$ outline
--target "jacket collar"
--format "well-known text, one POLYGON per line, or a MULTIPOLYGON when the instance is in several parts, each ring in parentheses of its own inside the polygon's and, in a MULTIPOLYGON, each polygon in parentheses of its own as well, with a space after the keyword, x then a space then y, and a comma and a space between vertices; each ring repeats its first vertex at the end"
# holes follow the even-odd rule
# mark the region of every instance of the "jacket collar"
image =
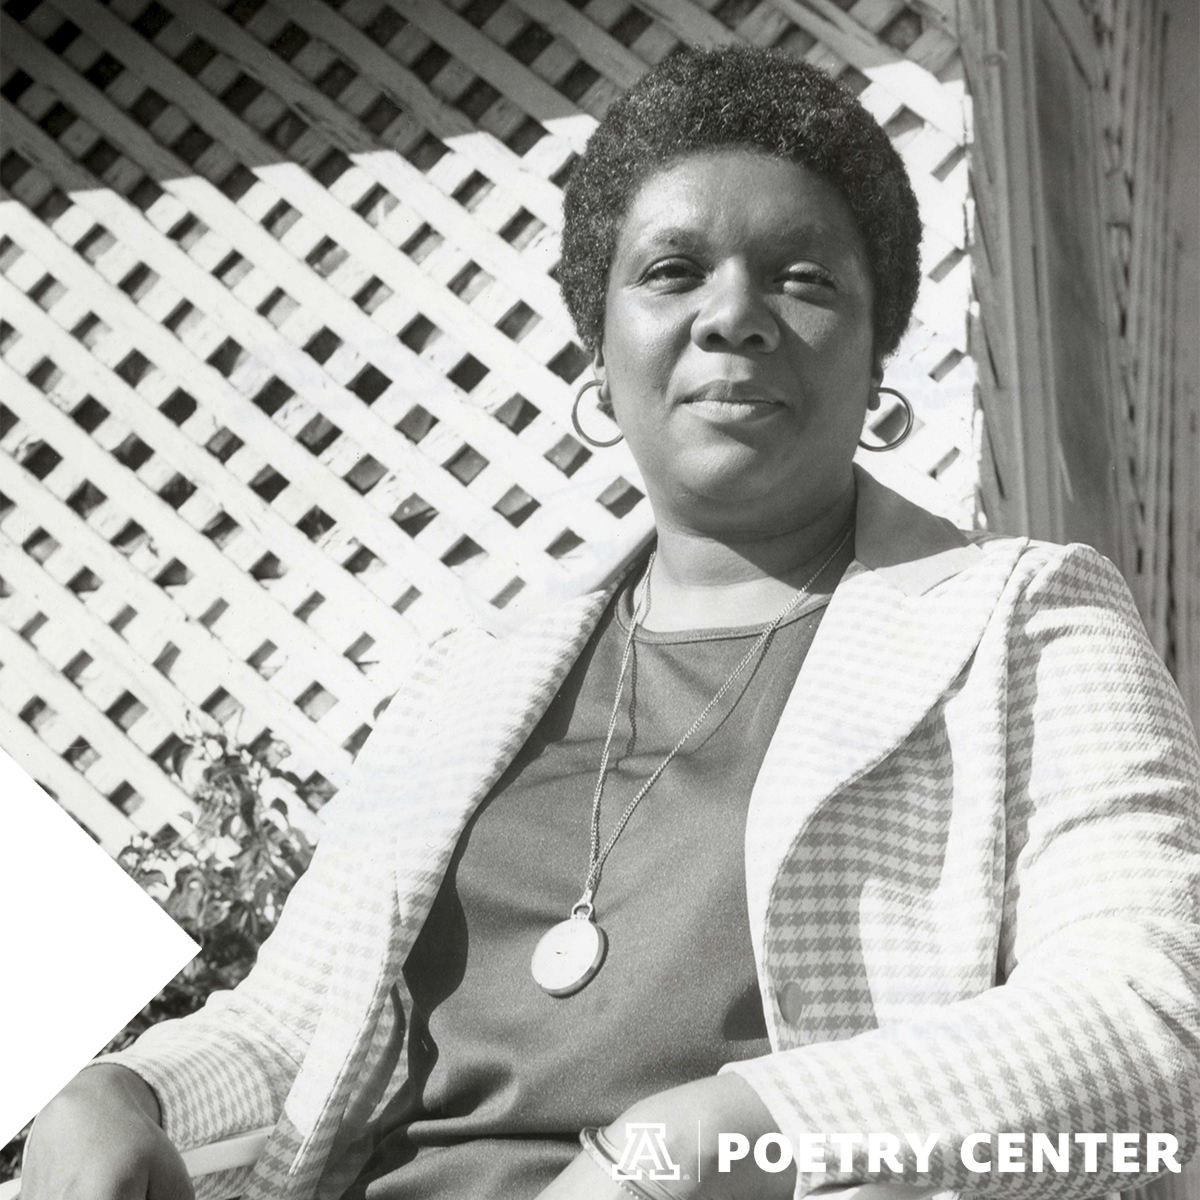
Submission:
POLYGON ((857 471, 856 556, 835 591, 781 718, 754 785, 746 830, 747 892, 752 935, 759 960, 778 869, 823 803, 880 764, 903 741, 946 692, 972 656, 1026 540, 1020 539, 979 540, 898 495, 863 471, 857 471))
POLYGON ((869 472, 855 465, 855 476, 857 493, 855 541, 857 562, 888 584, 909 596, 920 596, 977 562, 981 552, 975 541, 949 521, 913 503, 876 480, 869 472))

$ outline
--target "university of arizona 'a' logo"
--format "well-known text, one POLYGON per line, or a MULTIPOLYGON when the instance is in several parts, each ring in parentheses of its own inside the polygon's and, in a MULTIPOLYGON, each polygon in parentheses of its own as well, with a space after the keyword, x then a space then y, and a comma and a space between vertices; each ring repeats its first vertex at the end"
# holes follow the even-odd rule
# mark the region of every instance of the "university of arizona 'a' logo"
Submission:
POLYGON ((642 1164, 648 1165, 648 1178, 658 1180, 679 1180, 681 1176, 680 1166, 672 1162, 665 1141, 665 1124, 631 1122, 626 1124, 627 1139, 619 1162, 612 1166, 612 1177, 616 1180, 639 1180, 643 1178, 642 1164))

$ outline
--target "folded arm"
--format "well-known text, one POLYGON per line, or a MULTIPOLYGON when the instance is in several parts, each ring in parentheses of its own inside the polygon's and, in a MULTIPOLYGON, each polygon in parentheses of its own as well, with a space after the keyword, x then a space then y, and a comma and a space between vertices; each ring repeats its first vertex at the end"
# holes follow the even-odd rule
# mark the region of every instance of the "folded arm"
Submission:
POLYGON ((377 779, 405 761, 428 700, 458 639, 452 636, 442 640, 416 663, 404 688, 395 697, 357 758, 349 785, 324 811, 327 821, 311 865, 295 885, 275 930, 260 949, 255 967, 235 990, 214 993, 198 1013, 151 1027, 131 1048, 96 1061, 127 1066, 150 1085, 161 1107, 161 1125, 175 1144, 184 1149, 276 1122, 314 1034, 341 944, 348 899, 356 894, 363 876, 364 831, 377 816, 363 798, 386 796, 377 779))
MULTIPOLYGON (((1070 1173, 973 1173, 962 1163, 961 1142, 974 1133, 1168 1132, 1179 1139, 1181 1161, 1196 1152, 1200 1109, 1200 754, 1176 689, 1146 638, 1127 589, 1112 565, 1086 546, 1036 550, 1043 558, 1018 601, 1009 639, 1006 871, 997 988, 947 1005, 918 1021, 902 1022, 841 1041, 802 1046, 729 1067, 752 1085, 781 1129, 796 1144, 805 1133, 941 1131, 928 1177, 945 1188, 1069 1198, 1135 1187, 1151 1178, 1145 1173, 1114 1173, 1108 1152, 1101 1152, 1095 1172, 1081 1171, 1083 1146, 1073 1148, 1070 1173)), ((800 1175, 796 1195, 838 1180, 885 1179, 859 1155, 850 1174, 800 1175)), ((902 1153, 906 1176, 916 1177, 915 1154, 902 1153)))

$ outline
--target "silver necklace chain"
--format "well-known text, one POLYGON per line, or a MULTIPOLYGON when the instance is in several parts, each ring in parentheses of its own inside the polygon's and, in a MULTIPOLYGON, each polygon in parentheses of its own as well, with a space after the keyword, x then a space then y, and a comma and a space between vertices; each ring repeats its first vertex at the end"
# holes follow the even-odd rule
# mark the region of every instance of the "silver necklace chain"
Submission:
POLYGON ((809 596, 809 590, 845 545, 855 527, 851 523, 827 556, 763 631, 729 676, 696 717, 674 746, 629 802, 604 846, 600 846, 600 820, 602 795, 608 772, 612 743, 618 718, 626 674, 632 653, 636 632, 649 598, 651 572, 657 551, 651 553, 645 572, 645 586, 632 615, 621 660, 615 698, 609 721, 592 805, 588 873, 583 894, 570 912, 573 917, 591 918, 594 910, 593 899, 606 860, 639 803, 745 669, 762 650, 772 635, 790 612, 809 596))

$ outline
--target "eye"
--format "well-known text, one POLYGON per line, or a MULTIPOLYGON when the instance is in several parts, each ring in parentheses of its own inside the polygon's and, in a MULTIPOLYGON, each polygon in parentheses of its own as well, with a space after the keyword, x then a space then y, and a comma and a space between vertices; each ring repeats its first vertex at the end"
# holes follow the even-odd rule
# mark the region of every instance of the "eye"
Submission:
POLYGON ((783 275, 784 284, 796 290, 812 287, 832 288, 836 286, 834 277, 828 270, 816 264, 810 263, 800 263, 787 268, 783 275))
POLYGON ((703 270, 694 262, 685 258, 674 257, 655 261, 643 272, 640 282, 644 284, 664 286, 680 285, 703 277, 703 270))

